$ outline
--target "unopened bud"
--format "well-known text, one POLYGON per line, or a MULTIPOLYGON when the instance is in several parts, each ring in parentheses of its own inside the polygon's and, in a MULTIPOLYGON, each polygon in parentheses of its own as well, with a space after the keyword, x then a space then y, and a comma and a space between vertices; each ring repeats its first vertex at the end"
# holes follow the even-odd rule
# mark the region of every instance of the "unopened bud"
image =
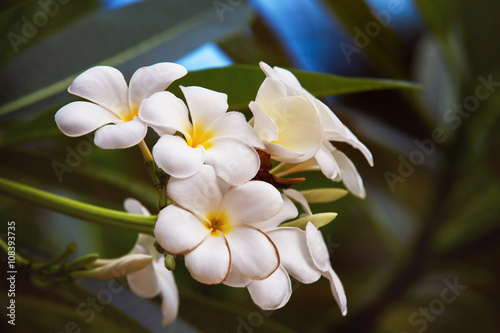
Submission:
POLYGON ((280 226, 292 227, 296 227, 305 230, 308 223, 311 222, 317 229, 329 223, 335 219, 338 213, 317 213, 319 214, 308 215, 292 221, 284 223, 280 226))
POLYGON ((326 203, 334 201, 339 199, 345 196, 349 192, 345 190, 338 188, 320 188, 316 189, 306 190, 300 192, 306 199, 310 203, 326 203))
POLYGON ((167 253, 165 256, 165 258, 164 263, 166 268, 170 271, 174 270, 176 266, 175 257, 172 255, 167 253))
POLYGON ((73 277, 77 278, 80 277, 88 277, 102 279, 114 278, 120 276, 127 275, 142 269, 152 262, 153 256, 141 254, 131 254, 112 260, 107 260, 99 259, 94 262, 94 265, 99 266, 98 268, 86 271, 74 272, 73 277))

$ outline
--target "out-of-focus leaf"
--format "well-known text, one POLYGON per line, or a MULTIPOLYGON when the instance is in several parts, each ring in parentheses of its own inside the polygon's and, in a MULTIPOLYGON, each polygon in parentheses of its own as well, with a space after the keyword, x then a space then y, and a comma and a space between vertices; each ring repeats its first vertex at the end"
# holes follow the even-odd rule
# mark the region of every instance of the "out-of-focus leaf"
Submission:
POLYGON ((257 16, 250 25, 250 29, 243 30, 226 38, 220 40, 217 44, 235 63, 242 64, 255 64, 261 61, 281 66, 290 66, 291 62, 289 56, 272 30, 260 16, 257 16))
POLYGON ((34 116, 34 117, 9 128, 0 136, 0 146, 10 145, 10 146, 42 139, 58 137, 64 137, 54 121, 54 116, 58 108, 51 108, 47 110, 39 113, 34 116))
POLYGON ((252 310, 240 308, 238 306, 213 299, 209 299, 200 294, 185 290, 179 293, 181 297, 179 313, 179 317, 196 327, 202 331, 219 332, 253 332, 253 330, 258 324, 258 332, 273 332, 291 333, 296 331, 268 317, 272 314, 272 311, 264 311, 256 308, 252 310))
POLYGON ((361 46, 363 50, 377 69, 383 72, 383 74, 396 79, 407 79, 407 59, 408 61, 407 53, 401 40, 385 23, 381 21, 377 15, 373 15, 371 9, 364 0, 325 0, 326 4, 332 9, 344 25, 349 33, 354 36, 363 33, 365 37, 360 45, 356 46, 354 42, 351 46, 360 49, 361 46), (380 30, 373 41, 365 32, 367 25, 371 22, 376 23, 380 30), (360 29, 361 33, 357 32, 356 29, 360 29))
POLYGON ((157 203, 157 195, 152 184, 147 183, 147 171, 143 170, 142 175, 139 170, 142 166, 142 158, 137 150, 137 159, 133 158, 133 152, 127 153, 121 152, 116 154, 105 163, 99 157, 110 152, 106 151, 103 152, 85 139, 82 139, 75 144, 68 144, 65 149, 61 147, 62 157, 43 151, 38 151, 30 149, 23 149, 7 148, 0 150, 4 160, 0 167, 1 175, 13 179, 23 179, 25 183, 37 184, 54 189, 59 189, 65 192, 73 192, 76 197, 82 198, 94 204, 105 205, 112 207, 121 208, 123 200, 127 197, 132 197, 136 198, 149 207, 155 207, 157 203), (86 156, 78 155, 78 144, 85 141, 88 147, 93 147, 86 156), (71 164, 77 162, 81 159, 80 164, 71 164), (128 161, 126 164, 121 161, 128 161))
POLYGON ((435 36, 444 40, 448 38, 451 26, 458 18, 459 11, 456 10, 456 6, 460 5, 460 1, 446 0, 441 1, 423 0, 416 0, 417 5, 429 28, 435 36))
MULTIPOLYGON (((242 65, 233 65, 227 67, 202 70, 192 72, 174 83, 185 86, 198 85, 228 94, 229 104, 229 109, 246 109, 250 101, 254 100, 258 89, 265 77, 265 76, 258 66, 242 65)), ((350 78, 320 73, 316 73, 296 70, 292 70, 296 77, 301 82, 302 86, 315 96, 322 96, 343 94, 384 89, 422 89, 419 85, 405 81, 374 79, 350 78)), ((180 94, 180 89, 172 87, 172 89, 176 94, 180 94)))
POLYGON ((251 11, 247 5, 241 4, 231 14, 227 14, 221 19, 211 2, 199 0, 189 2, 177 0, 165 1, 151 0, 134 4, 112 12, 97 12, 75 23, 59 34, 52 36, 33 46, 9 64, 0 74, 0 100, 4 102, 0 107, 0 114, 11 112, 64 91, 71 83, 75 76, 91 66, 102 65, 118 66, 127 63, 127 67, 121 68, 127 78, 139 67, 161 61, 172 61, 210 41, 242 27, 250 17, 251 11))
MULTIPOLYGON (((30 332, 65 332, 90 331, 99 333, 110 332, 149 332, 144 327, 128 316, 116 309, 113 305, 108 303, 105 294, 114 295, 106 289, 107 293, 102 292, 103 302, 98 301, 97 296, 74 284, 62 284, 46 290, 36 288, 26 279, 18 275, 16 282, 16 320, 15 331, 30 332), (96 305, 94 309, 91 304, 96 305)), ((2 292, 6 295, 7 291, 2 288, 2 292)))
POLYGON ((60 4, 56 1, 24 0, 16 3, 16 4, 0 13, 0 32, 6 35, 5 38, 0 39, 0 68, 2 68, 17 56, 48 36, 62 30, 73 23, 78 19, 90 13, 99 7, 99 1, 95 0, 85 1, 70 1, 60 4))
MULTIPOLYGON (((498 14, 500 11, 500 2, 493 0, 485 0, 477 2, 462 0, 457 3, 460 3, 461 17, 461 24, 458 28, 455 23, 454 29, 463 29, 463 35, 464 43, 462 51, 465 58, 469 60, 470 71, 474 86, 476 85, 475 79, 479 74, 488 75, 492 69, 498 69, 500 56, 500 46, 497 42, 500 38, 500 31, 498 28, 498 14)), ((457 1, 453 1, 453 11, 456 11, 457 1)))
MULTIPOLYGON (((455 77, 462 81, 470 76, 467 62, 467 58, 465 50, 463 31, 466 26, 462 24, 463 20, 461 11, 463 3, 459 1, 445 0, 441 1, 417 0, 418 7, 431 33, 439 40, 451 71, 455 77)), ((464 82, 455 82, 458 87, 463 86, 464 82)), ((484 15, 484 12, 480 12, 484 15)))
POLYGON ((499 227, 500 206, 498 204, 498 199, 500 196, 500 186, 493 183, 489 185, 482 186, 480 190, 472 192, 468 192, 469 199, 465 205, 458 205, 456 210, 448 222, 439 232, 436 236, 434 246, 435 251, 440 254, 450 254, 455 250, 459 250, 463 245, 480 239, 499 227))

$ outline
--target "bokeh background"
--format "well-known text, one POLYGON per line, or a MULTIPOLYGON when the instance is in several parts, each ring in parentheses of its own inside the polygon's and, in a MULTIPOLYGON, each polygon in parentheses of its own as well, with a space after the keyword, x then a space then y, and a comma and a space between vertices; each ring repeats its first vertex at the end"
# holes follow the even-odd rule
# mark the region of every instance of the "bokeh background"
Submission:
MULTIPOLYGON (((67 138, 59 132, 52 118, 57 109, 75 98, 65 91, 75 76, 96 63, 118 67, 128 79, 137 68, 163 61, 174 61, 194 70, 238 64, 257 65, 261 59, 272 65, 345 76, 395 79, 421 83, 423 91, 384 90, 329 97, 323 99, 373 153, 375 166, 371 169, 359 152, 346 145, 337 144, 355 163, 368 191, 364 201, 351 195, 333 203, 313 206, 313 212, 334 211, 340 215, 322 230, 330 252, 332 264, 344 284, 348 300, 349 314, 342 318, 325 279, 311 285, 297 285, 290 301, 283 309, 263 313, 251 301, 246 290, 219 286, 206 286, 193 281, 179 259, 175 275, 182 296, 179 317, 170 327, 161 328, 160 299, 142 300, 125 289, 89 321, 75 309, 108 285, 107 281, 82 280, 75 284, 57 284, 44 288, 31 284, 26 276, 18 275, 16 291, 16 331, 2 314, 2 331, 45 332, 220 332, 497 332, 500 328, 500 292, 497 284, 500 279, 500 111, 500 32, 498 21, 500 2, 493 0, 468 1, 464 0, 315 0, 311 1, 221 0, 70 1, 54 0, 27 1, 6 0, 0 6, 0 176, 61 195, 119 210, 125 197, 137 197, 154 212, 155 193, 150 184, 138 149, 103 151, 84 138, 67 138), (56 175, 54 162, 68 166, 72 170, 56 175)), ((16 251, 33 260, 47 260, 59 254, 71 240, 79 245, 76 256, 94 252, 110 258, 125 254, 134 243, 137 235, 91 224, 24 203, 5 196, 0 196, 1 237, 5 236, 7 221, 16 221, 16 251)), ((306 185, 342 187, 315 173, 308 173, 306 185)), ((1 308, 7 305, 5 278, 2 278, 1 308)), ((2 252, 2 277, 6 269, 6 257, 2 252)), ((152 132, 148 142, 156 140, 152 132)))

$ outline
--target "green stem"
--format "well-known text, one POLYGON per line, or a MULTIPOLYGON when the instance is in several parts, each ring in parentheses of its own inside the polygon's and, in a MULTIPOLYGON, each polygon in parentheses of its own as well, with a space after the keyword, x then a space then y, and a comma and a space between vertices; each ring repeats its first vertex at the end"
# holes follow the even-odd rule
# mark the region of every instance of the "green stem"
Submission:
POLYGON ((64 251, 54 258, 46 262, 42 263, 35 263, 31 266, 34 268, 39 268, 48 267, 57 264, 61 262, 67 258, 75 252, 76 252, 77 248, 77 244, 73 242, 70 242, 67 246, 64 251))
POLYGON ((138 144, 140 149, 143 156, 145 165, 148 172, 152 180, 158 195, 158 212, 167 205, 166 199, 165 188, 166 180, 167 178, 163 171, 159 169, 154 161, 153 157, 151 153, 144 140, 138 144))
POLYGON ((157 217, 155 216, 147 216, 137 215, 105 208, 62 197, 25 185, 5 179, 0 177, 0 192, 14 198, 55 211, 70 216, 109 227, 152 235, 153 233, 153 227, 157 217))
MULTIPOLYGON (((16 264, 25 265, 29 264, 29 261, 17 253, 17 251, 16 250, 15 255, 16 264)), ((0 247, 8 256, 9 251, 9 247, 6 241, 1 238, 0 239, 0 247)))

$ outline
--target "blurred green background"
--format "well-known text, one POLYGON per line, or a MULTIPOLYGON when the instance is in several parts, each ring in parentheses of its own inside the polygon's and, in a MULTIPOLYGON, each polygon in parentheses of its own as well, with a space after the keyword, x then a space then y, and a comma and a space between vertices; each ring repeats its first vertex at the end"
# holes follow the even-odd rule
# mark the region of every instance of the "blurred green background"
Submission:
MULTIPOLYGON (((108 287, 108 281, 79 280, 78 285, 62 284, 45 289, 34 286, 21 274, 16 277, 16 331, 2 318, 3 331, 62 332, 148 332, 499 332, 500 263, 500 111, 500 31, 497 20, 500 2, 492 0, 469 1, 461 0, 358 0, 274 1, 258 0, 130 1, 6 0, 0 6, 0 176, 64 196, 119 210, 125 197, 137 197, 154 212, 156 198, 138 149, 104 151, 91 144, 91 138, 66 138, 56 127, 52 116, 63 104, 76 99, 65 91, 75 76, 90 67, 101 63, 119 68, 128 80, 137 68, 163 61, 174 61, 194 70, 238 64, 257 65, 261 59, 272 65, 345 76, 404 80, 423 84, 423 91, 382 90, 325 97, 325 102, 373 153, 375 166, 370 168, 359 152, 344 144, 336 143, 355 163, 365 183, 368 195, 363 201, 350 195, 334 203, 313 206, 313 212, 334 211, 340 215, 322 230, 331 254, 332 264, 344 284, 350 313, 342 318, 325 279, 311 285, 297 285, 290 301, 283 309, 264 313, 253 304, 245 289, 203 285, 194 281, 179 260, 174 274, 181 293, 179 319, 169 327, 161 328, 160 300, 143 300, 124 289, 89 322, 74 309, 108 287)), ((16 221, 16 248, 19 253, 34 260, 48 260, 61 251, 72 240, 80 246, 75 256, 95 252, 110 258, 125 254, 135 242, 136 234, 97 226, 0 195, 1 234, 4 239, 8 221, 16 221)), ((199 85, 214 88, 222 85, 254 96, 264 74, 236 82, 223 82, 211 72, 201 72, 199 85)), ((296 188, 343 186, 330 182, 318 173, 306 173, 307 181, 296 188)), ((0 304, 4 310, 7 303, 7 286, 3 277, 0 304)), ((151 146, 157 138, 151 132, 146 141, 151 146)), ((2 277, 6 271, 6 258, 2 252, 2 277)))

